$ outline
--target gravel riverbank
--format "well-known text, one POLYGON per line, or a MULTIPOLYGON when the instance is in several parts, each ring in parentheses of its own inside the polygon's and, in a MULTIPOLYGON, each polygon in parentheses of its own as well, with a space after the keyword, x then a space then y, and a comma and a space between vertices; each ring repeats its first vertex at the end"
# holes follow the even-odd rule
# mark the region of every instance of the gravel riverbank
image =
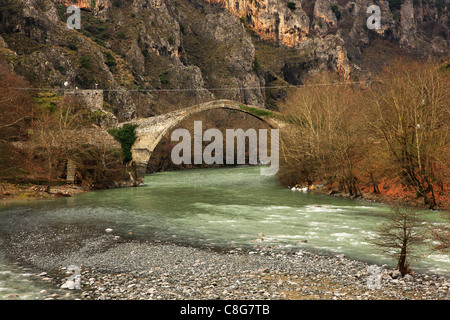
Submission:
POLYGON ((223 252, 184 246, 171 243, 145 242, 122 238, 111 234, 100 233, 74 242, 74 237, 79 231, 72 228, 52 234, 51 230, 43 230, 34 234, 27 232, 13 232, 6 242, 9 254, 22 262, 33 266, 42 279, 52 283, 57 287, 66 284, 69 276, 65 271, 68 265, 80 266, 81 290, 64 289, 59 294, 43 295, 42 299, 123 300, 185 300, 229 300, 277 299, 365 300, 392 299, 449 300, 450 278, 426 274, 416 274, 402 278, 385 266, 380 266, 379 286, 369 288, 368 281, 373 275, 366 263, 349 259, 341 255, 323 255, 303 250, 285 252, 269 247, 256 247, 250 251, 239 248, 223 252), (56 246, 56 242, 68 244, 63 247, 56 246))
POLYGON ((379 288, 369 289, 367 282, 370 276, 367 264, 351 260, 341 256, 325 256, 303 251, 292 253, 273 252, 269 248, 242 253, 238 251, 219 253, 172 245, 136 244, 127 244, 113 249, 113 256, 126 254, 128 261, 121 266, 128 265, 126 272, 105 273, 95 267, 84 271, 82 284, 84 288, 80 296, 83 299, 334 299, 448 299, 450 281, 443 277, 416 274, 411 277, 397 278, 388 268, 381 271, 379 288), (136 268, 128 267, 132 263, 136 268))

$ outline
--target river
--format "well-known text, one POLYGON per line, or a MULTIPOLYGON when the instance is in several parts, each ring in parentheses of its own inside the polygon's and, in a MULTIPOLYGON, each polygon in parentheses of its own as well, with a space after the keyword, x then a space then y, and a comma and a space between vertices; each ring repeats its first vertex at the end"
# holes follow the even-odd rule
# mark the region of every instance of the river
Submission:
MULTIPOLYGON (((385 205, 324 195, 292 191, 279 185, 275 177, 260 175, 260 168, 244 166, 234 168, 206 169, 162 172, 148 175, 143 187, 94 191, 68 198, 9 204, 0 208, 0 242, 12 224, 33 221, 33 226, 62 225, 66 227, 94 226, 114 229, 114 234, 135 239, 169 241, 192 246, 231 250, 236 247, 250 250, 255 246, 267 245, 284 250, 294 250, 300 248, 332 254, 343 254, 348 257, 372 263, 389 265, 395 267, 394 261, 368 242, 368 238, 374 235, 376 227, 384 221, 381 215, 389 209, 385 205)), ((39 292, 44 288, 49 289, 47 284, 29 275, 26 270, 14 263, 10 258, 6 259, 2 248, 0 254, 0 299, 6 298, 13 292, 20 292, 28 299, 39 299, 39 292)), ((450 275, 450 259, 448 255, 425 250, 426 255, 419 261, 413 263, 414 270, 445 275, 450 275)), ((424 218, 433 223, 440 223, 438 213, 427 211, 424 218)))

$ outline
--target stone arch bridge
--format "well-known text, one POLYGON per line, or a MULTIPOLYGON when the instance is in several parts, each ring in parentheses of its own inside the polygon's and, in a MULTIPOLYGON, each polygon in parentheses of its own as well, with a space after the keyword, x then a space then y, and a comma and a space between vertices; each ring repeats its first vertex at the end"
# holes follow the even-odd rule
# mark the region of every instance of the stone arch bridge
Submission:
POLYGON ((282 120, 279 113, 256 107, 243 105, 237 102, 226 100, 216 100, 163 114, 157 116, 120 123, 117 127, 121 127, 126 124, 131 124, 138 125, 136 131, 137 139, 131 150, 132 154, 132 163, 136 170, 136 177, 138 181, 142 182, 146 173, 148 163, 152 155, 154 150, 162 138, 173 128, 179 123, 190 116, 209 110, 222 109, 234 110, 248 114, 268 124, 271 128, 278 129, 282 128, 285 124, 282 120))

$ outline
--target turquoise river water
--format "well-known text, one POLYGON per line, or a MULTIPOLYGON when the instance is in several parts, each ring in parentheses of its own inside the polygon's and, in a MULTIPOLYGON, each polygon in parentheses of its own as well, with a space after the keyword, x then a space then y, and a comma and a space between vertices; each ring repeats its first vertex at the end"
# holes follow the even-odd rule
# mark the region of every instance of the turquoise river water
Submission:
MULTIPOLYGON (((238 247, 250 249, 254 246, 270 245, 286 250, 301 248, 321 251, 332 254, 344 254, 348 257, 372 263, 395 265, 391 257, 380 254, 379 250, 368 242, 368 238, 376 234, 375 228, 384 221, 380 215, 388 210, 385 205, 322 195, 292 191, 279 185, 275 177, 260 175, 260 168, 243 166, 235 168, 207 169, 162 172, 146 176, 146 186, 96 191, 75 196, 47 201, 36 201, 0 207, 0 232, 6 221, 13 218, 15 210, 25 210, 36 219, 45 221, 103 226, 114 229, 115 234, 128 234, 131 230, 137 239, 168 240, 195 246, 228 249, 238 247), (256 240, 263 237, 264 241, 256 240)), ((30 298, 38 297, 43 284, 30 279, 26 272, 2 258, 0 246, 0 300, 12 292, 24 292, 23 296, 30 298)), ((450 256, 425 249, 423 258, 413 264, 416 271, 429 272, 450 275, 450 256)), ((425 211, 424 218, 432 223, 441 223, 437 212, 425 211)))

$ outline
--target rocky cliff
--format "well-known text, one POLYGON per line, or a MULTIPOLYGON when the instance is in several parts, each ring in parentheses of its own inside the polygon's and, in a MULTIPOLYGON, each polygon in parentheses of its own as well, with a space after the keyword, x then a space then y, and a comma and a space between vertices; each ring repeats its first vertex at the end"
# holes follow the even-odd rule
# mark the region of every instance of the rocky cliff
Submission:
POLYGON ((449 12, 450 5, 443 0, 390 0, 358 0, 354 1, 344 0, 295 0, 291 1, 279 0, 204 0, 210 3, 219 4, 241 19, 261 38, 282 45, 295 48, 300 52, 308 55, 310 62, 317 58, 321 65, 327 65, 337 70, 346 78, 350 78, 353 72, 363 77, 366 70, 361 70, 361 66, 357 60, 362 60, 361 53, 371 44, 372 40, 380 39, 398 44, 402 50, 422 56, 444 56, 449 54, 449 29, 450 25, 449 12), (366 9, 372 5, 376 5, 380 8, 381 18, 380 29, 369 29, 366 22, 371 15, 366 9))
POLYGON ((276 103, 287 94, 279 85, 300 84, 311 74, 326 69, 337 71, 345 79, 357 79, 370 78, 390 58, 400 55, 409 55, 419 58, 445 58, 449 53, 449 7, 444 1, 420 0, 291 0, 86 0, 0 0, 0 56, 12 64, 17 72, 25 76, 33 86, 41 88, 62 88, 67 80, 71 89, 105 89, 105 110, 112 112, 121 120, 150 116, 215 98, 225 98, 276 109, 276 103), (65 9, 73 3, 81 8, 81 30, 69 30, 66 25, 69 15, 65 9), (367 6, 377 4, 381 10, 381 29, 373 30, 367 29, 367 6))

